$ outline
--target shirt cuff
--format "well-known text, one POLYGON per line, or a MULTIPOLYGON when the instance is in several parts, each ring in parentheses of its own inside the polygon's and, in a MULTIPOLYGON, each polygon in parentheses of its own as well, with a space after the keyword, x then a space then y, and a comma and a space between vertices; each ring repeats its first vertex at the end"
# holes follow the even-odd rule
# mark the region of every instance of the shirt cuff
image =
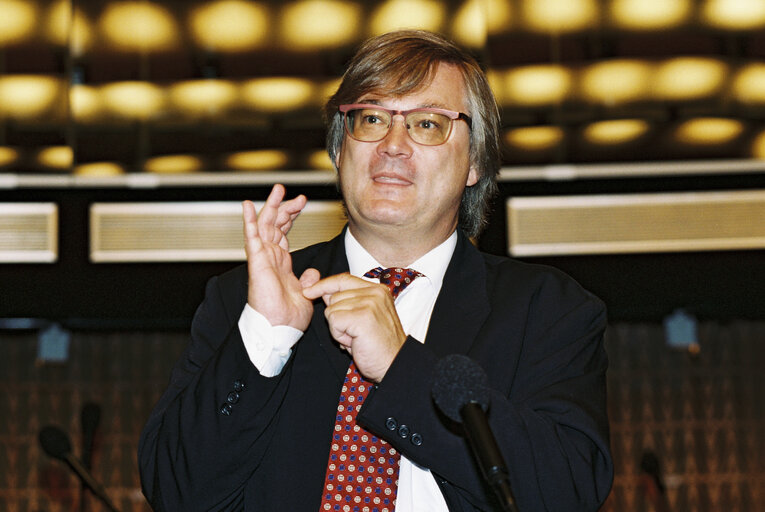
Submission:
POLYGON ((264 316, 246 304, 239 319, 238 326, 245 348, 252 363, 258 370, 260 374, 266 377, 273 377, 280 373, 290 356, 292 347, 302 336, 303 332, 293 327, 284 325, 278 326, 272 326, 264 316))

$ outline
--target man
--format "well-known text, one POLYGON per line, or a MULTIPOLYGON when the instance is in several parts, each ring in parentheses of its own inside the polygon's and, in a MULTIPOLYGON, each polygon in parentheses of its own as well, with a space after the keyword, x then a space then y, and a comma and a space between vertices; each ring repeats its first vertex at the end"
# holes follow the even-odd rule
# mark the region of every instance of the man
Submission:
POLYGON ((491 510, 497 505, 458 429, 436 410, 431 397, 433 369, 440 358, 453 353, 466 354, 484 368, 492 386, 489 420, 506 461, 518 510, 596 510, 609 491, 612 475, 605 404, 604 310, 601 303, 560 272, 481 253, 468 241, 480 231, 499 167, 498 112, 485 77, 473 59, 443 38, 428 32, 406 31, 375 37, 361 47, 325 110, 329 121, 328 150, 336 166, 349 225, 336 239, 289 254, 286 234, 307 200, 302 195, 284 202, 284 187, 276 185, 258 215, 250 202, 243 203, 247 265, 211 280, 193 323, 191 343, 175 367, 170 386, 157 405, 142 434, 139 453, 143 490, 155 510, 260 510, 277 511, 356 510, 404 511, 491 510), (382 285, 386 274, 411 282, 405 289, 382 285))

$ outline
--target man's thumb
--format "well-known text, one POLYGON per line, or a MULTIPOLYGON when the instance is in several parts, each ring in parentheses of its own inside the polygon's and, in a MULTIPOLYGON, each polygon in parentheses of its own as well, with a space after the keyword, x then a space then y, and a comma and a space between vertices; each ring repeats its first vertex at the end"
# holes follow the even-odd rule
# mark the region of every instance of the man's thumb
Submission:
POLYGON ((307 268, 302 274, 299 279, 302 288, 304 289, 314 285, 322 278, 318 270, 313 268, 307 268))

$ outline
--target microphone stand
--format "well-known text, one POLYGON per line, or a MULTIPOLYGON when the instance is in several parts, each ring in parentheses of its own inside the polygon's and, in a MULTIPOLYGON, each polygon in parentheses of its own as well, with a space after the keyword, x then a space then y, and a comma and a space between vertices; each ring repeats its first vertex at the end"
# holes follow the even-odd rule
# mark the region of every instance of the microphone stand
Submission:
POLYGON ((483 472, 485 478, 494 491, 503 512, 518 512, 512 492, 507 468, 481 405, 476 402, 468 402, 460 410, 466 436, 483 472))

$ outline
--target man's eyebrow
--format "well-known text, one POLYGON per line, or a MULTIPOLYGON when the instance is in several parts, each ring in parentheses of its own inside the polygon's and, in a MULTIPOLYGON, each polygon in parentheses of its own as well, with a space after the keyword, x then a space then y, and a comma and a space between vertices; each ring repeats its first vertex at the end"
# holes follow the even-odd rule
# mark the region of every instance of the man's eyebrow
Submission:
MULTIPOLYGON (((429 103, 423 103, 413 108, 415 109, 428 108, 436 108, 446 110, 453 110, 442 103, 434 102, 429 103)), ((382 102, 377 99, 361 99, 356 103, 363 104, 367 104, 381 106, 382 108, 382 102)), ((407 110, 412 110, 411 108, 407 110)))
POLYGON ((445 105, 441 103, 429 103, 425 104, 421 104, 419 108, 436 108, 448 110, 452 110, 445 105))

